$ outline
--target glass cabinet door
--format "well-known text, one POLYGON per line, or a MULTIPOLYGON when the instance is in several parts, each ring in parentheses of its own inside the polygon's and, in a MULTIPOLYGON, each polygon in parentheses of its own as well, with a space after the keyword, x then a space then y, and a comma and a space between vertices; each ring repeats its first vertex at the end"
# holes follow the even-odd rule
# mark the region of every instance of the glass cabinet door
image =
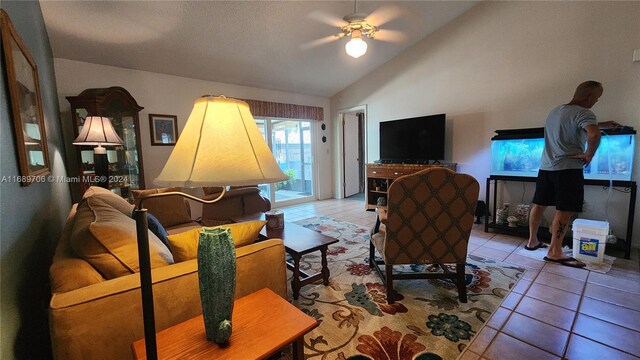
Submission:
MULTIPOLYGON (((76 137, 81 130, 87 116, 101 116, 109 118, 113 127, 124 143, 119 146, 106 146, 109 175, 109 189, 121 196, 127 198, 131 189, 144 189, 144 181, 141 148, 139 141, 139 111, 142 109, 125 89, 116 87, 101 89, 88 89, 75 97, 67 97, 71 105, 75 125, 76 137)), ((79 155, 81 184, 82 191, 94 184, 90 180, 95 173, 93 163, 93 146, 77 146, 79 155)))
POLYGON ((109 118, 115 130, 124 142, 123 146, 108 147, 107 156, 109 165, 110 189, 124 197, 128 197, 128 191, 131 189, 140 189, 140 176, 138 147, 136 135, 136 125, 137 113, 128 108, 122 100, 116 98, 105 106, 102 116, 105 116, 109 118))

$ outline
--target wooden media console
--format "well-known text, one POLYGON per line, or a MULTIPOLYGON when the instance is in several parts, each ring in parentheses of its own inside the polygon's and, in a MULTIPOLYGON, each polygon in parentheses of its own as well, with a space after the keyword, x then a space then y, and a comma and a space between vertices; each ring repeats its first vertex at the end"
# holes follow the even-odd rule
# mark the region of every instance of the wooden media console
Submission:
POLYGON ((365 205, 367 210, 379 207, 386 208, 387 192, 388 188, 394 180, 402 176, 411 174, 428 168, 437 167, 444 167, 456 171, 457 163, 427 164, 380 164, 370 163, 366 165, 366 201, 365 205), (385 206, 378 206, 378 198, 384 198, 385 206))

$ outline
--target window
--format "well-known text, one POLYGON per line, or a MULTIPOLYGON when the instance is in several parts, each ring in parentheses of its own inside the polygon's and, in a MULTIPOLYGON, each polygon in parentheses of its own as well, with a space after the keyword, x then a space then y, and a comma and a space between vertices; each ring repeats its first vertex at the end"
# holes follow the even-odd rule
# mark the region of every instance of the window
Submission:
POLYGON ((275 158, 283 172, 289 176, 288 180, 273 184, 264 184, 260 185, 261 192, 276 205, 283 205, 290 203, 308 201, 314 199, 314 177, 313 154, 314 148, 311 122, 300 120, 269 118, 256 118, 255 121, 270 147, 275 158))

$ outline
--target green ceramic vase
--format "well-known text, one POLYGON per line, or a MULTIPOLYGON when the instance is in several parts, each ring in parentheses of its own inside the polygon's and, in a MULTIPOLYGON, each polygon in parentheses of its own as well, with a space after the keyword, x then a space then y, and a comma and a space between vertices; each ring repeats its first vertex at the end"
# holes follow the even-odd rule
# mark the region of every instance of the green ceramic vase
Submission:
POLYGON ((231 319, 233 310, 236 272, 236 259, 234 242, 229 228, 205 228, 200 233, 197 258, 198 266, 199 286, 205 327, 207 339, 221 345, 225 344, 231 335, 232 329, 231 319))

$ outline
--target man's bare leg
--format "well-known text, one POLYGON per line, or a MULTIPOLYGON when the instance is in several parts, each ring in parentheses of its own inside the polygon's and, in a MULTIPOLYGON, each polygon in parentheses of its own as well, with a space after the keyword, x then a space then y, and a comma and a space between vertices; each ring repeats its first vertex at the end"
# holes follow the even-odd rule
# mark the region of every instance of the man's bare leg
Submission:
POLYGON ((550 231, 552 236, 550 245, 548 249, 547 257, 554 260, 559 259, 566 258, 562 251, 562 245, 564 237, 573 218, 576 214, 575 212, 563 211, 556 211, 552 224, 550 231))
POLYGON ((538 230, 541 223, 546 206, 544 206, 533 203, 531 209, 529 217, 529 237, 527 247, 532 249, 541 244, 537 237, 538 230))

